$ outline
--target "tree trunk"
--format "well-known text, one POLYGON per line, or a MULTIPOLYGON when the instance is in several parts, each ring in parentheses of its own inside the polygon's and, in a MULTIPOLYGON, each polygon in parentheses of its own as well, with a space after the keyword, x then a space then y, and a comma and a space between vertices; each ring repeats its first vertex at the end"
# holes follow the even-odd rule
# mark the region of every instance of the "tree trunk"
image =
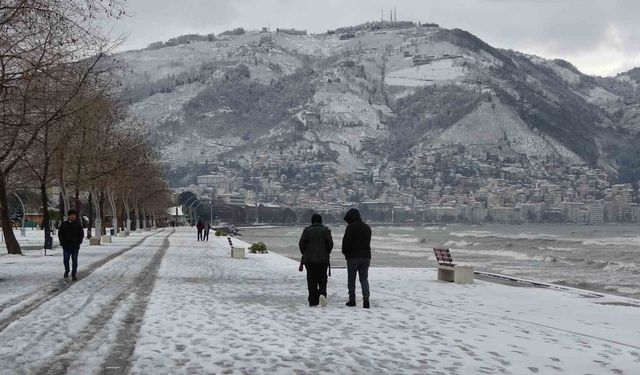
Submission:
POLYGON ((48 206, 48 199, 47 190, 46 177, 41 181, 40 185, 41 201, 43 213, 42 226, 44 233, 45 244, 47 240, 51 235, 51 227, 49 211, 48 206))
POLYGON ((131 226, 131 218, 130 220, 131 213, 130 209, 126 200, 125 198, 123 201, 123 202, 125 210, 125 214, 126 216, 124 221, 125 225, 125 232, 128 233, 129 233, 132 227, 131 226))
POLYGON ((7 193, 5 176, 0 173, 0 219, 6 247, 9 254, 23 255, 22 254, 20 245, 15 236, 9 216, 8 198, 7 193))
POLYGON ((140 217, 139 208, 137 202, 136 204, 135 202, 134 207, 135 223, 134 230, 136 230, 140 229, 140 217))
POLYGON ((142 206, 141 211, 142 217, 141 224, 141 228, 142 230, 146 230, 147 225, 146 221, 147 221, 146 211, 144 207, 145 206, 142 206))
POLYGON ((94 224, 95 228, 95 233, 96 237, 100 237, 102 234, 102 225, 101 212, 101 208, 99 202, 99 194, 96 192, 92 190, 90 194, 96 197, 95 208, 95 220, 94 224))
POLYGON ((97 204, 99 211, 99 215, 96 216, 100 219, 100 232, 95 235, 100 236, 107 233, 106 232, 104 228, 104 223, 106 222, 105 217, 104 203, 105 197, 104 191, 101 190, 97 196, 98 198, 97 204))
POLYGON ((88 200, 89 210, 88 215, 89 219, 87 228, 87 232, 86 234, 88 240, 92 237, 92 229, 94 225, 93 206, 93 195, 91 191, 89 194, 88 200))
POLYGON ((107 193, 107 198, 109 202, 111 210, 112 216, 112 226, 114 231, 114 235, 117 236, 119 231, 118 222, 118 214, 116 205, 113 196, 114 195, 110 192, 107 193))
MULTIPOLYGON (((61 222, 64 222, 67 218, 67 211, 71 208, 69 199, 66 188, 62 182, 60 186, 61 201, 63 206, 60 213, 61 217, 61 222)), ((79 217, 80 216, 80 212, 78 212, 79 217)))

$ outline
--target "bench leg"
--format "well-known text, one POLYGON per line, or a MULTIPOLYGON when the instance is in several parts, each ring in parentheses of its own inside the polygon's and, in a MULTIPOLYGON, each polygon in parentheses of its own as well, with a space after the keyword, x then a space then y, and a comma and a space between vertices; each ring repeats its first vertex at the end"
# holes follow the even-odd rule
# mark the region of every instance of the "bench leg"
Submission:
POLYGON ((463 266, 461 267, 456 267, 454 271, 454 282, 457 284, 474 284, 474 272, 472 267, 463 266))
POLYGON ((446 269, 440 268, 438 268, 438 280, 441 281, 453 282, 454 280, 454 272, 455 271, 446 269))

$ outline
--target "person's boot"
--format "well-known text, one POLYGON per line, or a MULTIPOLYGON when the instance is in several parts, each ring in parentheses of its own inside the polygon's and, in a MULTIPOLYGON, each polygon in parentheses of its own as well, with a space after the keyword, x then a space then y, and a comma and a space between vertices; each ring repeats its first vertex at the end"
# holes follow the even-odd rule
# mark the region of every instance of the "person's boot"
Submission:
POLYGON ((363 308, 368 309, 370 308, 369 298, 368 297, 364 297, 363 300, 363 308))
POLYGON ((322 307, 326 307, 328 303, 326 296, 322 295, 320 295, 319 298, 319 302, 322 307))
POLYGON ((72 274, 72 281, 77 281, 77 277, 76 274, 72 274))
POLYGON ((356 306, 356 302, 355 299, 349 299, 349 300, 346 304, 346 306, 350 307, 354 307, 356 306))
POLYGON ((66 269, 63 276, 65 279, 68 278, 69 274, 69 271, 67 270, 66 269))

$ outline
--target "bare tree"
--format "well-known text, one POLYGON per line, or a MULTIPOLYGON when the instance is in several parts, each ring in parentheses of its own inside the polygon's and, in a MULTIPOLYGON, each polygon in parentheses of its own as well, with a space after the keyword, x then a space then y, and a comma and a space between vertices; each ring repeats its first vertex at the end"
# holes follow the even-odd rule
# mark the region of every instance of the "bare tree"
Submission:
POLYGON ((20 254, 21 250, 10 225, 8 211, 7 187, 9 178, 49 125, 66 117, 74 101, 89 83, 104 52, 114 45, 100 31, 100 22, 106 17, 119 16, 123 14, 120 1, 80 0, 8 0, 0 3, 0 218, 8 252, 12 254, 20 254))

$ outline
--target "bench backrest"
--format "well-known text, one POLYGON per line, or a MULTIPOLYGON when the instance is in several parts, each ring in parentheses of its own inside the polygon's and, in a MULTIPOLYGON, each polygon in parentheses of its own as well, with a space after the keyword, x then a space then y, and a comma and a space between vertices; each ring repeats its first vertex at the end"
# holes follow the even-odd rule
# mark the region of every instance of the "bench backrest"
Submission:
POLYGON ((451 254, 449 249, 441 248, 433 248, 434 252, 439 265, 448 266, 452 266, 456 265, 453 262, 451 254))

